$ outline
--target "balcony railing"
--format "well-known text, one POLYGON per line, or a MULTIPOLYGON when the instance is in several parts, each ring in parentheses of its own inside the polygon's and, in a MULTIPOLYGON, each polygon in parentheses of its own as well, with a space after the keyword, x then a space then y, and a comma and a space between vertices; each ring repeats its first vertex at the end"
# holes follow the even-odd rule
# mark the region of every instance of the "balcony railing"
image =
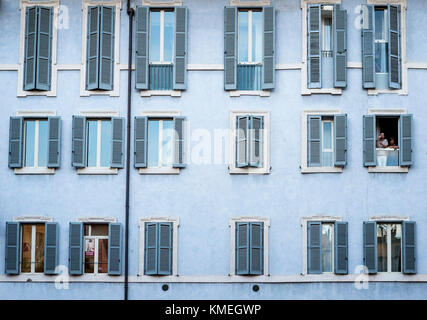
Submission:
POLYGON ((173 90, 173 64, 149 64, 149 85, 150 90, 173 90))
POLYGON ((244 64, 239 64, 237 68, 237 90, 261 90, 262 66, 261 64, 250 64, 248 65, 244 64))

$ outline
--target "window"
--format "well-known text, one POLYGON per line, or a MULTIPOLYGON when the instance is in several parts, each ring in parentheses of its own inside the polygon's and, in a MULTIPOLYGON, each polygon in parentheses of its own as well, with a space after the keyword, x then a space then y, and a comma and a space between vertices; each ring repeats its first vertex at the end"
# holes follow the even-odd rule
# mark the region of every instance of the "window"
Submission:
POLYGON ((145 256, 144 275, 172 275, 173 245, 173 222, 146 222, 144 226, 145 228, 145 241, 144 254, 145 256))
POLYGON ((387 224, 377 223, 377 241, 378 249, 377 253, 378 257, 378 272, 401 272, 401 243, 402 233, 401 224, 387 224))
POLYGON ((22 250, 21 257, 21 273, 43 273, 44 269, 44 260, 45 238, 45 224, 22 224, 22 237, 21 246, 22 250))
POLYGON ((173 159, 174 136, 173 119, 149 119, 148 122, 148 160, 147 167, 161 168, 162 167, 173 167, 174 157, 173 159))
POLYGON ((48 148, 48 123, 47 119, 43 119, 39 120, 24 120, 24 167, 47 167, 48 148))
POLYGON ((111 120, 95 120, 87 119, 87 139, 88 143, 87 148, 87 167, 110 167, 111 153, 111 120))
POLYGON ((240 275, 260 275, 264 274, 264 268, 263 264, 264 260, 264 234, 263 232, 264 226, 263 222, 237 222, 235 227, 236 233, 236 242, 235 246, 236 250, 235 259, 235 274, 240 275))
POLYGON ((108 231, 109 227, 108 224, 84 224, 84 244, 85 248, 84 255, 84 273, 108 273, 108 240, 109 242, 108 231))

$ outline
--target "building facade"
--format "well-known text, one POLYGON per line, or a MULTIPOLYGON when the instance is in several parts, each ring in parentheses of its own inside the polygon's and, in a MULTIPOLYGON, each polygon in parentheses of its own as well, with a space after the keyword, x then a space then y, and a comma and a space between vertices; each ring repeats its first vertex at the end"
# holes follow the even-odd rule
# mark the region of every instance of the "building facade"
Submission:
POLYGON ((128 240, 128 299, 427 299, 427 232, 425 186, 427 163, 424 101, 424 83, 427 79, 427 59, 425 37, 427 3, 423 0, 213 0, 129 1, 134 12, 132 37, 131 134, 127 136, 129 19, 126 0, 3 0, 0 5, 0 80, 2 84, 0 171, 3 182, 0 186, 0 299, 124 299, 126 236, 128 240), (130 141, 129 230, 126 234, 126 147, 130 141))

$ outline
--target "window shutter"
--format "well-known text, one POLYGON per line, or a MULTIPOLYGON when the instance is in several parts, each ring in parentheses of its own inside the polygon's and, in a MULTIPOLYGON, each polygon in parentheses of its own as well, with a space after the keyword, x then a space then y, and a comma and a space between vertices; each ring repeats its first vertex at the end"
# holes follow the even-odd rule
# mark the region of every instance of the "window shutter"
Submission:
POLYGON ((416 222, 412 221, 403 221, 402 226, 402 255, 403 259, 402 263, 403 267, 403 273, 408 274, 416 274, 416 222))
POLYGON ((10 117, 9 141, 9 168, 21 168, 23 165, 23 117, 10 117))
POLYGON ((124 168, 124 154, 125 132, 125 119, 121 117, 113 117, 111 120, 112 124, 111 129, 112 127, 112 131, 111 138, 112 136, 111 157, 111 168, 124 168))
POLYGON ((72 140, 72 166, 79 168, 86 167, 86 118, 83 116, 73 116, 72 140))
POLYGON ((363 120, 363 158, 364 166, 376 166, 376 119, 375 115, 364 115, 363 120))
POLYGON ((334 115, 334 129, 335 145, 334 143, 335 151, 335 161, 334 166, 346 166, 347 142, 347 114, 342 114, 340 115, 334 115))
POLYGON ((122 254, 122 235, 123 231, 121 223, 109 223, 109 230, 108 253, 108 275, 122 275, 122 264, 121 260, 122 254))
POLYGON ((5 262, 5 273, 8 274, 15 274, 15 275, 19 274, 20 268, 20 240, 21 242, 20 233, 20 222, 6 222, 6 239, 5 262))
POLYGON ((308 88, 322 88, 321 79, 321 5, 318 4, 308 5, 308 72, 308 88))
POLYGON ((363 88, 367 89, 376 87, 375 66, 375 56, 374 43, 375 39, 374 34, 374 25, 375 21, 374 10, 374 5, 362 5, 363 22, 362 29, 362 74, 363 88))
POLYGON ((172 249, 173 251, 172 238, 173 234, 172 227, 172 223, 159 223, 159 230, 158 237, 159 235, 158 244, 158 275, 172 275, 172 249))
POLYGON ((250 116, 250 135, 249 133, 250 140, 250 148, 249 146, 250 154, 250 158, 249 165, 252 167, 262 167, 263 159, 262 160, 263 154, 263 133, 264 129, 263 124, 263 116, 250 116))
POLYGON ((187 81, 186 72, 187 50, 187 16, 188 12, 187 8, 183 7, 175 7, 175 17, 176 21, 175 30, 175 54, 174 58, 173 79, 173 90, 185 90, 187 81))
POLYGON ((343 88, 347 87, 347 11, 341 9, 341 4, 335 4, 333 14, 334 43, 334 51, 333 55, 334 61, 334 87, 343 88))
POLYGON ((412 132, 413 114, 408 114, 406 115, 400 115, 400 121, 399 144, 400 150, 399 154, 400 158, 400 166, 408 166, 413 165, 412 144, 412 132))
POLYGON ((185 168, 186 166, 185 160, 186 156, 185 144, 186 128, 186 117, 174 117, 175 142, 174 145, 174 161, 173 168, 185 168))
POLYGON ((142 6, 137 6, 136 11, 136 76, 136 89, 148 89, 148 49, 148 28, 149 30, 148 22, 149 8, 142 6))
POLYGON ((45 225, 45 243, 44 256, 45 254, 44 262, 45 260, 44 267, 44 274, 56 274, 55 270, 58 265, 58 260, 59 238, 59 227, 58 223, 54 222, 46 222, 45 225))
POLYGON ((250 224, 247 222, 237 222, 236 225, 236 255, 235 253, 236 261, 236 269, 235 271, 237 275, 245 275, 249 274, 249 255, 250 255, 249 251, 250 229, 249 231, 250 224))
POLYGON ((249 141, 249 136, 250 116, 237 116, 236 119, 236 167, 247 167, 249 163, 249 146, 248 139, 249 141))
POLYGON ((37 50, 37 15, 38 7, 26 7, 26 18, 25 41, 24 68, 24 90, 32 90, 36 89, 36 68, 37 60, 36 62, 37 50))
POLYGON ((146 222, 145 225, 145 250, 144 255, 145 259, 144 268, 144 273, 147 275, 153 275, 157 274, 158 266, 158 223, 150 223, 146 222))
POLYGON ((388 13, 389 37, 389 52, 388 60, 389 66, 389 87, 395 89, 401 89, 401 55, 400 32, 400 13, 401 9, 400 5, 390 5, 389 3, 388 8, 389 15, 388 13))
POLYGON ((336 221, 335 224, 334 240, 335 248, 335 274, 348 274, 348 222, 340 222, 336 221))
POLYGON ((377 264, 378 266, 377 257, 377 227, 375 221, 370 221, 368 222, 364 222, 363 229, 363 233, 364 255, 364 264, 367 268, 369 274, 373 274, 377 273, 377 264))
POLYGON ((48 141, 48 168, 60 168, 61 136, 61 117, 48 117, 48 126, 49 130, 48 141))
POLYGON ((263 43, 263 56, 262 79, 262 90, 273 89, 275 85, 275 7, 263 7, 263 22, 264 26, 263 43))
POLYGON ((52 7, 38 7, 38 17, 37 56, 37 65, 36 70, 37 72, 36 89, 41 90, 50 90, 51 82, 51 63, 52 41, 52 31, 53 9, 52 7))
POLYGON ((100 6, 88 7, 88 20, 87 47, 86 74, 86 89, 89 90, 99 89, 99 56, 100 46, 99 48, 100 40, 100 36, 99 32, 100 28, 100 6))
POLYGON ((107 6, 101 6, 101 15, 100 13, 101 20, 99 54, 99 89, 104 90, 113 90, 113 83, 114 71, 113 67, 114 63, 114 31, 115 11, 115 7, 107 6))
POLYGON ((250 225, 250 275, 262 275, 263 273, 263 227, 263 223, 252 222, 250 225))
POLYGON ((224 12, 224 74, 225 90, 237 90, 237 7, 225 7, 224 12))
POLYGON ((135 117, 134 141, 134 153, 135 157, 134 160, 134 164, 135 168, 147 168, 147 148, 148 126, 148 117, 135 117))
POLYGON ((83 223, 71 222, 69 225, 69 274, 74 275, 79 275, 83 274, 83 234, 84 236, 83 227, 83 223))
POLYGON ((308 254, 308 274, 322 274, 321 253, 321 222, 317 222, 309 221, 307 226, 308 242, 308 246, 307 250, 308 254))
POLYGON ((321 116, 308 116, 308 164, 310 167, 321 166, 321 116))

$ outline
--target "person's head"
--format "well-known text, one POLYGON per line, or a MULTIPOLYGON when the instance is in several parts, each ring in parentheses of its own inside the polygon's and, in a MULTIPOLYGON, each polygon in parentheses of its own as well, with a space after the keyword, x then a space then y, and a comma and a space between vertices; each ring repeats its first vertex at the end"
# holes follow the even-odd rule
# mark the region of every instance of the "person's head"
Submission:
POLYGON ((385 136, 384 132, 381 132, 379 136, 380 139, 384 139, 385 137, 385 136))
POLYGON ((389 141, 390 139, 389 143, 390 141, 390 145, 395 145, 395 138, 394 137, 390 137, 389 141))

